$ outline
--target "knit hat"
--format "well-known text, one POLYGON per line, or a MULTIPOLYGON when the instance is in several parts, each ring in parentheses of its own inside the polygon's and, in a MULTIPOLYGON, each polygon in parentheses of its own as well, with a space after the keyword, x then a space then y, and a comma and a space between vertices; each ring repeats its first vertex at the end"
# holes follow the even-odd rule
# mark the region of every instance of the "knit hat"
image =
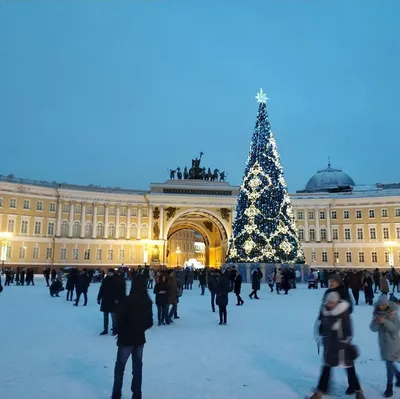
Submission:
POLYGON ((386 294, 382 294, 376 303, 377 306, 386 306, 388 303, 388 299, 386 294))
POLYGON ((340 274, 336 273, 337 274, 333 274, 330 278, 330 280, 336 281, 339 285, 342 283, 342 278, 340 274))
POLYGON ((327 295, 325 299, 325 304, 330 303, 338 303, 340 300, 340 296, 337 291, 333 291, 328 294, 327 295))

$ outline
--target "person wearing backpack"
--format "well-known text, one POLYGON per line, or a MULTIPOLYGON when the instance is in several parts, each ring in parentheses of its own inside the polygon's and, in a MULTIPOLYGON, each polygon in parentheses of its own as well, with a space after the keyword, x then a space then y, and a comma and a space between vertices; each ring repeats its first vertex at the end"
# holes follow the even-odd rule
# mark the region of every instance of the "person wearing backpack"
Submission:
POLYGON ((372 321, 370 327, 371 331, 378 333, 378 339, 382 360, 386 362, 387 378, 387 386, 383 396, 388 398, 393 396, 393 384, 394 374, 396 377, 396 387, 400 387, 400 372, 394 362, 400 362, 400 339, 399 335, 400 329, 400 319, 397 310, 398 306, 394 303, 389 301, 388 300, 386 295, 382 295, 377 302, 374 309, 372 321))

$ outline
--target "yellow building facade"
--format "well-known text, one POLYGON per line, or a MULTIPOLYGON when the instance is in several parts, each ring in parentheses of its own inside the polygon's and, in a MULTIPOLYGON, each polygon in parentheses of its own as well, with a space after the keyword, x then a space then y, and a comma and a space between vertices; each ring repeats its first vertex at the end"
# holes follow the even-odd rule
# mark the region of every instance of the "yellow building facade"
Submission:
MULTIPOLYGON (((4 266, 47 267, 77 266, 82 267, 108 267, 122 264, 129 266, 146 264, 175 266, 195 254, 193 245, 200 235, 205 245, 203 257, 204 264, 219 267, 224 263, 228 245, 228 240, 232 233, 232 223, 239 187, 232 186, 227 183, 198 180, 170 180, 165 183, 151 185, 149 191, 115 189, 90 186, 79 186, 18 179, 11 177, 0 177, 0 232, 2 236, 2 259, 4 266), (182 242, 182 247, 175 242, 182 242)), ((400 184, 358 186, 344 173, 328 166, 310 179, 304 190, 291 195, 299 235, 305 254, 307 264, 317 267, 348 267, 367 268, 400 266, 400 184)))

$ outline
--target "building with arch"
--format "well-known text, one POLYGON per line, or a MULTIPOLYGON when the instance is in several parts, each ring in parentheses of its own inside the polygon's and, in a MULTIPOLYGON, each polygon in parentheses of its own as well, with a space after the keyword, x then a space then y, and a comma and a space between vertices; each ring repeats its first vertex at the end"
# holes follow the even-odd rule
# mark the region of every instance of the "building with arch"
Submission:
MULTIPOLYGON (((204 252, 201 256, 205 265, 220 266, 225 260, 239 188, 224 182, 195 179, 173 179, 163 183, 151 184, 148 191, 52 183, 0 176, 0 233, 7 233, 7 240, 3 239, 2 256, 5 264, 35 267, 51 266, 108 267, 117 265, 164 264, 171 266, 184 263, 187 257, 196 258, 193 248, 195 241, 204 243, 204 252)), ((330 163, 327 168, 320 170, 310 178, 304 189, 291 195, 298 230, 308 264, 323 267, 358 267, 362 268, 400 266, 400 184, 356 185, 352 178, 341 170, 332 168, 330 163)))

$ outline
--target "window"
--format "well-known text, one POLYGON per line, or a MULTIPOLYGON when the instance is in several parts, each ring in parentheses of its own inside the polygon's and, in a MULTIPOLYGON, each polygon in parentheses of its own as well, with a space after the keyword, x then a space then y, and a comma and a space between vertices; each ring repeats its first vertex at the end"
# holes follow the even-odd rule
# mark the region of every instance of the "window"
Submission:
POLYGON ((304 240, 304 230, 303 228, 299 228, 298 230, 298 234, 299 240, 302 240, 300 241, 304 240))
POLYGON ((68 236, 69 226, 68 222, 65 220, 63 220, 61 224, 61 237, 66 237, 68 236))
POLYGON ((37 211, 43 211, 43 202, 41 201, 37 201, 36 208, 37 211))
POLYGON ((372 227, 370 227, 370 239, 372 240, 376 240, 376 228, 372 227))
POLYGON ((369 218, 375 218, 375 210, 374 209, 370 209, 369 212, 369 218))
POLYGON ((362 218, 362 211, 360 210, 356 210, 356 218, 358 219, 362 218))
POLYGON ((24 246, 20 247, 19 256, 20 259, 25 259, 26 255, 26 248, 27 247, 24 246))
POLYGON ((73 248, 72 253, 72 259, 74 260, 78 260, 79 258, 79 249, 77 248, 73 248))
POLYGON ((134 249, 131 249, 129 252, 129 260, 132 261, 133 261, 135 257, 135 253, 134 249))
POLYGON ((107 254, 107 260, 109 261, 113 261, 114 256, 114 252, 113 249, 108 249, 107 254))
POLYGON ((135 217, 137 216, 137 208, 132 208, 132 216, 135 217))
POLYGON ((147 224, 142 224, 141 227, 141 238, 147 238, 148 234, 148 228, 147 224))
POLYGON ((41 235, 42 229, 42 222, 40 221, 35 221, 35 225, 34 234, 37 235, 41 235))
POLYGON ((359 263, 364 263, 365 261, 365 257, 364 252, 359 252, 359 263))
POLYGON ((377 263, 378 261, 377 252, 372 252, 371 257, 372 263, 377 263))
POLYGON ((387 218, 388 216, 388 210, 386 209, 382 209, 381 211, 381 215, 383 218, 387 218))
POLYGON ((98 215, 104 215, 104 206, 102 205, 100 206, 98 206, 98 215))
POLYGON ((67 256, 67 249, 65 248, 61 248, 61 252, 60 259, 62 260, 66 260, 67 256))
POLYGON ((351 240, 351 232, 350 228, 345 228, 344 231, 345 240, 351 240))
POLYGON ((115 227, 114 223, 109 223, 108 230, 109 230, 108 232, 108 236, 112 238, 116 237, 115 236, 115 227))
POLYGON ((48 225, 48 230, 47 232, 48 236, 54 236, 55 224, 54 222, 49 222, 48 225))
POLYGON ((6 255, 7 259, 11 259, 12 255, 12 248, 10 244, 8 247, 7 245, 7 251, 6 255))
POLYGON ((37 259, 35 260, 39 259, 39 249, 38 247, 34 247, 33 250, 33 259, 37 259))
POLYGON ((337 263, 339 263, 339 252, 336 252, 335 250, 334 255, 334 261, 337 263))
POLYGON ((81 213, 81 204, 75 204, 74 211, 74 213, 79 213, 77 214, 81 213))
POLYGON ((351 263, 352 261, 352 253, 350 252, 346 252, 346 261, 347 263, 351 263))
POLYGON ((310 211, 309 210, 308 215, 309 220, 314 220, 314 211, 310 211))
POLYGON ((120 215, 122 216, 126 216, 127 214, 127 209, 125 208, 121 208, 120 211, 120 215))
POLYGON ((70 208, 70 204, 68 203, 63 203, 62 208, 62 212, 65 213, 69 213, 70 208))
POLYGON ((383 233, 383 239, 384 239, 388 240, 389 238, 389 228, 387 227, 383 227, 382 231, 383 233))
POLYGON ((116 211, 115 213, 115 207, 109 207, 109 215, 115 215, 116 211))
POLYGON ((321 240, 326 240, 327 238, 327 233, 325 228, 321 228, 320 230, 321 240))
POLYGON ((15 220, 13 219, 9 219, 8 222, 7 231, 10 232, 14 233, 15 229, 15 220))
POLYGON ((96 259, 97 261, 101 261, 102 259, 102 249, 98 248, 97 250, 96 248, 96 259))
POLYGON ((400 208, 396 208, 395 211, 395 215, 396 217, 400 217, 400 208))
POLYGON ((337 219, 337 211, 332 211, 331 214, 331 218, 333 219, 337 219))
POLYGON ((79 221, 75 221, 73 224, 73 237, 75 238, 80 237, 80 223, 79 221))
POLYGON ((56 210, 56 203, 52 202, 51 202, 49 206, 49 211, 51 212, 55 212, 56 210))
POLYGON ((332 238, 333 240, 337 240, 339 239, 338 234, 338 229, 336 228, 332 228, 332 238))
POLYGON ((396 227, 396 239, 400 239, 400 227, 396 227))
POLYGON ((92 223, 90 222, 86 222, 85 227, 85 237, 88 238, 92 237, 93 230, 92 223))
POLYGON ((137 238, 137 225, 135 224, 131 224, 130 229, 130 234, 131 238, 137 238))
POLYGON ((87 205, 86 208, 86 214, 93 214, 93 206, 91 205, 87 205))
POLYGON ((85 260, 89 261, 90 259, 90 249, 85 249, 84 256, 84 260, 85 260))
POLYGON ((363 228, 357 228, 357 238, 358 240, 362 240, 364 239, 363 228))
POLYGON ((298 211, 297 214, 297 219, 299 220, 303 220, 303 212, 302 211, 298 211))
POLYGON ((321 220, 325 220, 325 211, 320 211, 319 214, 321 220))
POLYGON ((348 210, 344 210, 343 213, 343 217, 344 219, 348 219, 350 218, 350 214, 348 210))
POLYGON ((119 261, 124 261, 124 249, 120 249, 119 252, 119 261))
POLYGON ((148 217, 148 208, 143 208, 141 212, 142 217, 148 217))
POLYGON ((103 237, 104 235, 104 227, 103 222, 102 224, 101 222, 97 224, 97 229, 96 227, 97 232, 96 230, 97 237, 103 237))
POLYGON ((47 260, 51 260, 52 258, 52 252, 53 254, 52 248, 47 248, 46 251, 46 258, 47 260))
POLYGON ((126 234, 126 225, 123 223, 121 223, 119 227, 119 237, 125 238, 126 234))
POLYGON ((28 221, 26 220, 22 220, 21 225, 21 234, 24 235, 28 234, 28 221))
POLYGON ((310 228, 309 231, 309 235, 310 241, 314 241, 315 239, 315 230, 314 228, 310 228))
POLYGON ((385 252, 384 255, 385 262, 388 263, 389 261, 389 253, 387 252, 385 252))
POLYGON ((17 203, 16 199, 10 199, 10 208, 15 208, 17 207, 17 203))
POLYGON ((326 263, 328 260, 327 252, 323 251, 325 252, 322 252, 322 262, 326 263))
POLYGON ((311 258, 312 262, 314 262, 315 264, 316 260, 316 252, 312 251, 314 252, 311 252, 311 258))

